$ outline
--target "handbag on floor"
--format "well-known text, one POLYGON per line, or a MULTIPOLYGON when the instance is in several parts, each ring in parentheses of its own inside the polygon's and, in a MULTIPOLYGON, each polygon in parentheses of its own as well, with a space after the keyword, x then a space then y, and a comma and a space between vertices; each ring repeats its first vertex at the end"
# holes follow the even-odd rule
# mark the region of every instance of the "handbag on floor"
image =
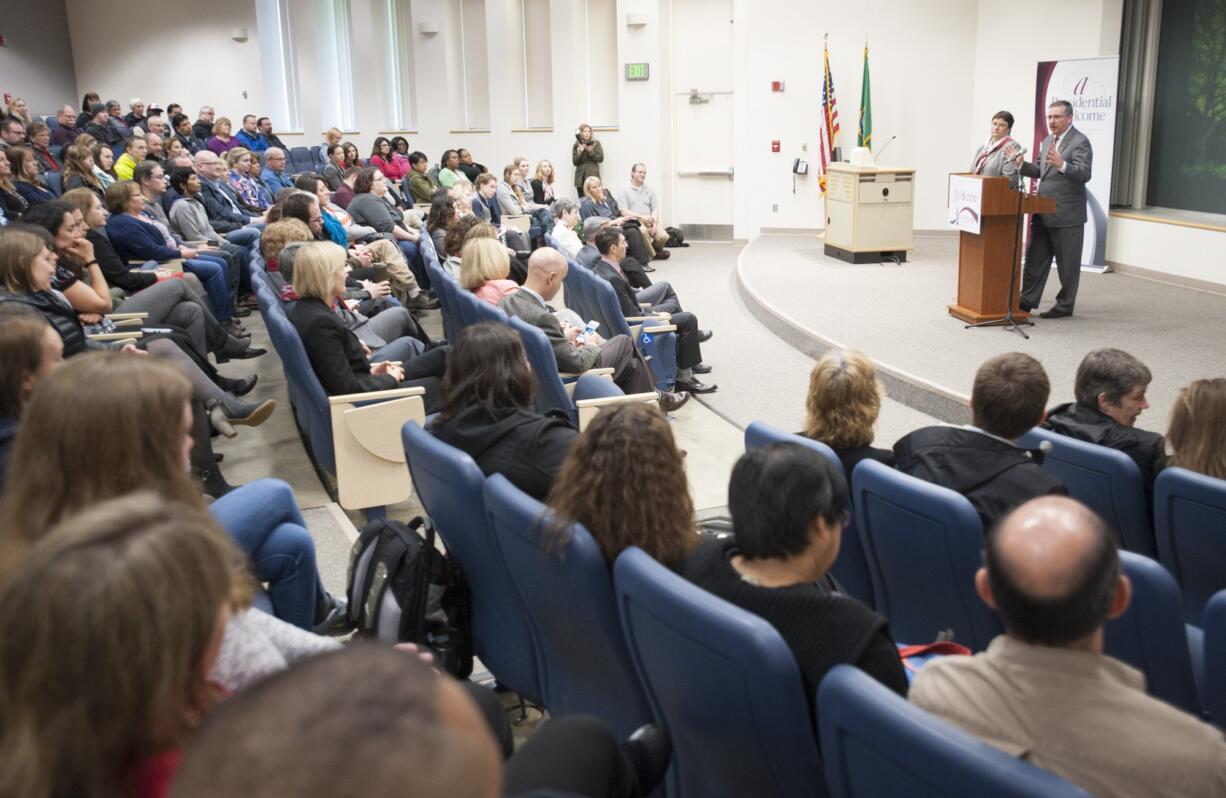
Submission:
POLYGON ((473 668, 470 597, 466 580, 457 563, 435 547, 436 530, 428 518, 418 516, 407 524, 389 519, 376 519, 366 525, 351 549, 347 583, 350 620, 359 635, 390 643, 411 642, 430 650, 435 656, 437 666, 460 679, 468 678, 473 668))

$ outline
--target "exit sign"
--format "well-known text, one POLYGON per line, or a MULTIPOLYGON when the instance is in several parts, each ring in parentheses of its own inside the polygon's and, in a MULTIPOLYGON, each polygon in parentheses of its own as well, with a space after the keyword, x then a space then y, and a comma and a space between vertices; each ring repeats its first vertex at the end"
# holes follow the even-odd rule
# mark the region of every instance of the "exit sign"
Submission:
POLYGON ((640 63, 627 63, 625 66, 625 79, 628 81, 647 81, 649 78, 649 64, 645 62, 640 63))

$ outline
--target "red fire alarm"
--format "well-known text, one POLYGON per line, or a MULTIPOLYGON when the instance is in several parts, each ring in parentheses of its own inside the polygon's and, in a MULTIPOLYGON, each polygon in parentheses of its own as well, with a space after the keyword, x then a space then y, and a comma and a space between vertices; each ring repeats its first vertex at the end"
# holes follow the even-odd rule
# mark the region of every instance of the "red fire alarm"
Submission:
POLYGON ((781 144, 780 140, 772 140, 771 145, 771 153, 779 153, 781 148, 781 144))
POLYGON ((784 81, 771 81, 771 92, 784 92, 784 81))

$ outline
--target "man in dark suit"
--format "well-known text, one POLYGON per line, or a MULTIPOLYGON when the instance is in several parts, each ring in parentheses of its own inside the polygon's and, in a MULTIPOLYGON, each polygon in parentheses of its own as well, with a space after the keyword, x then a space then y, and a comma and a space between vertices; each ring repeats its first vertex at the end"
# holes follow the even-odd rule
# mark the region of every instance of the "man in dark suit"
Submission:
POLYGON ((718 386, 701 383, 695 375, 709 372, 711 368, 702 363, 700 344, 712 337, 712 331, 699 329, 695 314, 682 311, 678 298, 668 282, 663 281, 637 291, 630 286, 621 267, 627 248, 626 240, 620 228, 609 225, 600 229, 595 238, 595 244, 602 258, 593 266, 593 272, 610 283, 615 290, 623 313, 627 318, 642 316, 648 313, 665 313, 670 315, 672 324, 677 327, 677 376, 674 390, 697 394, 710 393, 716 391, 718 386))
POLYGON ((227 240, 240 246, 250 246, 259 236, 259 230, 251 225, 262 224, 265 220, 263 216, 252 217, 244 211, 232 188, 223 179, 227 168, 217 155, 206 149, 196 154, 194 168, 200 178, 202 190, 199 198, 205 208, 210 221, 214 229, 225 236, 227 240))
MULTIPOLYGON (((544 331, 553 349, 559 370, 579 374, 595 367, 614 368, 613 380, 626 394, 655 392, 654 381, 650 368, 627 335, 617 335, 607 340, 594 333, 585 340, 578 339, 582 329, 559 321, 554 310, 548 303, 560 290, 569 268, 565 257, 555 249, 542 247, 533 252, 529 259, 527 277, 521 289, 504 297, 499 304, 500 309, 544 331)), ((666 412, 678 409, 688 400, 689 394, 657 391, 660 407, 666 412)))
POLYGON ((1032 217, 1029 242, 1026 254, 1020 305, 1023 310, 1030 311, 1039 307, 1054 254, 1061 284, 1061 289, 1052 308, 1040 314, 1040 318, 1059 318, 1072 316, 1079 281, 1086 212, 1086 183, 1090 180, 1093 154, 1088 138, 1072 126, 1073 117, 1072 104, 1060 99, 1049 106, 1047 120, 1051 133, 1041 145, 1038 163, 1024 162, 1020 153, 1014 162, 1023 177, 1039 178, 1038 196, 1055 198, 1057 204, 1055 213, 1037 214, 1032 217))

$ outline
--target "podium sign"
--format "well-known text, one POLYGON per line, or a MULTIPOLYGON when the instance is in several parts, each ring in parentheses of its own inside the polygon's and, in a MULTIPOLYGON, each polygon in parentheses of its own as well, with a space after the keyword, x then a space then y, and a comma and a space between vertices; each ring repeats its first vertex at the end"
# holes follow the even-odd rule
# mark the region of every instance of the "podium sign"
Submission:
POLYGON ((948 217, 949 225, 964 232, 978 235, 981 231, 982 203, 982 180, 965 175, 951 174, 949 178, 948 217))

